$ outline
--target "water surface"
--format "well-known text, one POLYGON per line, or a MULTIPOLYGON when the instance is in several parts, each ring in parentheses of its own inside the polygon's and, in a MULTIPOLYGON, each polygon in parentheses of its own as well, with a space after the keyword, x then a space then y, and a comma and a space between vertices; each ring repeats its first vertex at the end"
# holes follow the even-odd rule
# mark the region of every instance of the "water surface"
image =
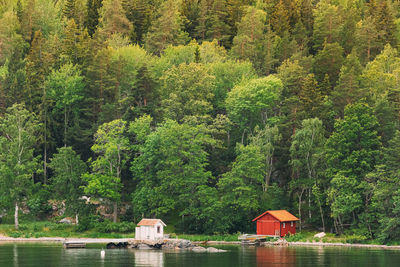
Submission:
POLYGON ((60 244, 52 243, 0 243, 0 266, 24 267, 29 266, 35 267, 54 266, 91 266, 95 267, 106 266, 123 266, 160 267, 185 266, 195 267, 200 266, 216 267, 251 266, 263 267, 270 266, 338 266, 342 267, 365 266, 400 266, 400 251, 393 250, 358 248, 316 247, 255 247, 227 246, 219 247, 229 251, 225 253, 198 253, 187 251, 136 250, 132 249, 121 249, 107 250, 104 259, 100 255, 101 247, 97 246, 84 249, 64 249, 60 244))

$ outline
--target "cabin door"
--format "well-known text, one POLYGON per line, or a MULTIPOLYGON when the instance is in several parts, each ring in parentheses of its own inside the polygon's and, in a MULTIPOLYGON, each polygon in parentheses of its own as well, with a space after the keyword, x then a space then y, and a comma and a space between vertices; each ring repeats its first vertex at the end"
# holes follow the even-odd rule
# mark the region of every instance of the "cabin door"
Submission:
POLYGON ((275 222, 274 225, 275 232, 274 235, 276 236, 280 236, 280 222, 275 222))

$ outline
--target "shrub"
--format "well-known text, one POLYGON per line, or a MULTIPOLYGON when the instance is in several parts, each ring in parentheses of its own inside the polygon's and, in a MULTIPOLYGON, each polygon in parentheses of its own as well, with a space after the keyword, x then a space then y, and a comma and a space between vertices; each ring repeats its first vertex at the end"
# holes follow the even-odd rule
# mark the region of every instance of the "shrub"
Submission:
POLYGON ((285 236, 286 241, 291 242, 296 242, 301 240, 305 238, 304 237, 303 234, 299 233, 293 235, 291 234, 289 234, 285 236))

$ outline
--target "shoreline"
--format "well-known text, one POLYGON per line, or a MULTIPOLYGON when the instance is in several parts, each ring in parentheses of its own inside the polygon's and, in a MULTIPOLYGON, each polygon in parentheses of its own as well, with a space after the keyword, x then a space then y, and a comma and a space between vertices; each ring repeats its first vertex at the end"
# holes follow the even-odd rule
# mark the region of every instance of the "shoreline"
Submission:
POLYGON ((109 243, 114 242, 112 243, 127 242, 133 239, 125 238, 119 238, 121 239, 115 238, 73 238, 51 237, 29 238, 16 238, 0 236, 0 245, 3 241, 4 243, 9 242, 42 242, 44 243, 49 242, 61 243, 74 241, 79 242, 83 242, 89 244, 96 244, 109 243))
MULTIPOLYGON (((94 244, 111 243, 128 242, 135 239, 133 238, 122 238, 118 239, 114 238, 73 238, 51 237, 29 238, 17 238, 2 236, 0 236, 0 243, 21 242, 26 242, 61 243, 75 241, 79 241, 84 242, 88 244, 94 244)), ((335 243, 313 242, 284 242, 286 243, 278 242, 261 242, 259 246, 270 247, 288 247, 292 246, 303 247, 336 247, 359 248, 389 249, 396 250, 400 250, 400 245, 389 246, 389 245, 358 244, 342 243, 335 243)), ((207 246, 216 245, 239 245, 243 244, 239 241, 193 241, 192 243, 196 245, 203 245, 207 246)))

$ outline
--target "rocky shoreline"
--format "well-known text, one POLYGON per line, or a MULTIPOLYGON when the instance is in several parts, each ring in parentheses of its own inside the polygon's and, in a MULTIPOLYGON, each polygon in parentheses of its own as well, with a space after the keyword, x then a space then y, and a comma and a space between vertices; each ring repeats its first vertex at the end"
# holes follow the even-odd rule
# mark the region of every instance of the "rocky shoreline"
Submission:
MULTIPOLYGON (((239 241, 198 241, 192 242, 188 240, 174 239, 170 239, 158 241, 159 242, 165 242, 163 245, 150 243, 150 245, 139 247, 140 241, 132 239, 118 239, 96 238, 70 238, 52 237, 30 238, 15 238, 3 236, 0 236, 0 243, 13 242, 45 242, 49 243, 51 242, 62 243, 73 240, 92 244, 97 243, 109 243, 128 242, 128 247, 139 249, 150 249, 154 248, 163 249, 171 249, 176 250, 185 249, 200 252, 223 252, 223 250, 214 250, 215 248, 206 248, 202 246, 225 245, 240 245, 243 243, 239 241)), ((297 246, 320 247, 337 247, 360 248, 385 249, 400 250, 400 246, 377 245, 367 244, 332 243, 316 242, 288 242, 283 239, 273 242, 262 242, 250 244, 248 245, 269 246, 297 246)))
POLYGON ((208 247, 206 248, 198 245, 188 240, 180 239, 165 239, 163 240, 152 241, 142 240, 133 240, 128 243, 128 248, 141 249, 155 249, 178 250, 189 250, 195 252, 207 252, 211 253, 222 252, 226 252, 226 250, 219 249, 212 247, 208 247))

